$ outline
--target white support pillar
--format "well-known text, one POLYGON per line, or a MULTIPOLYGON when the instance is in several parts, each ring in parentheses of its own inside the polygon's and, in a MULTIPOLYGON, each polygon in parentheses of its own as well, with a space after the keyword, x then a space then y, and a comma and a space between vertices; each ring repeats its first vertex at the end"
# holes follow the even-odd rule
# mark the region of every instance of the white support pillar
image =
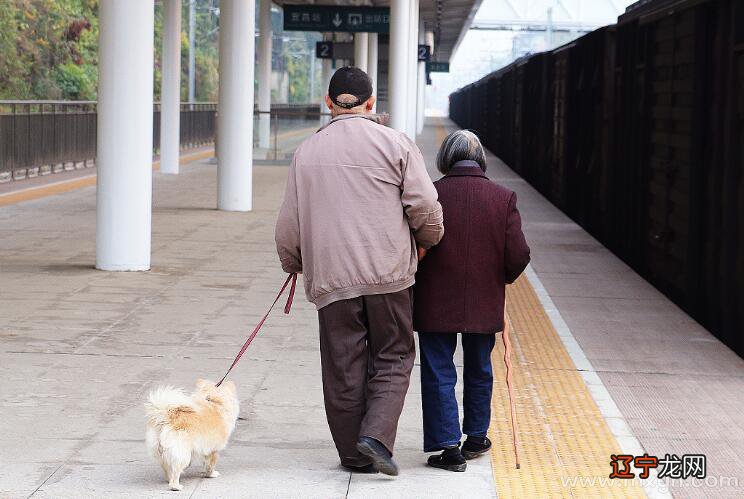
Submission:
MULTIPOLYGON (((417 135, 423 133, 424 121, 425 95, 426 80, 425 71, 425 62, 420 60, 417 64, 418 69, 417 80, 417 103, 416 126, 416 131, 417 135)), ((424 23, 422 19, 419 23, 418 38, 419 44, 425 45, 425 38, 424 23)))
POLYGON ((271 0, 260 0, 259 26, 260 34, 259 38, 258 65, 258 108, 259 114, 258 125, 259 147, 263 149, 270 149, 270 144, 271 132, 270 127, 271 119, 270 114, 263 114, 270 112, 271 104, 271 67, 272 47, 271 0))
POLYGON ((161 118, 160 143, 160 172, 172 174, 179 174, 180 138, 180 106, 181 58, 181 0, 164 0, 163 4, 164 14, 164 24, 162 42, 161 118))
POLYGON ((418 87, 417 83, 418 75, 418 39, 419 17, 419 0, 411 0, 409 6, 409 17, 408 54, 409 58, 408 67, 408 80, 407 123, 407 133, 413 141, 416 137, 416 119, 417 95, 418 87))
MULTIPOLYGON (((430 47, 431 53, 431 59, 433 62, 434 58, 435 47, 434 44, 434 35, 433 31, 426 31, 425 36, 425 43, 430 47)), ((430 93, 426 84, 426 74, 425 72, 424 81, 424 109, 426 108, 427 102, 427 98, 430 93)))
MULTIPOLYGON (((369 33, 368 40, 367 73, 372 81, 373 95, 377 96, 378 84, 378 33, 369 33)), ((376 110, 376 102, 373 110, 376 110)))
POLYGON ((388 111, 390 115, 390 127, 403 132, 407 132, 408 66, 410 59, 408 52, 409 44, 408 38, 409 28, 409 8, 412 0, 390 0, 390 33, 388 83, 387 91, 388 97, 388 111))
POLYGON ((358 32, 354 34, 354 66, 366 72, 368 67, 368 33, 362 33, 358 32))
POLYGON ((101 0, 99 8, 99 76, 98 80, 96 268, 103 270, 122 271, 148 270, 150 266, 151 240, 151 210, 153 129, 154 0, 101 0))
MULTIPOLYGON (((329 85, 333 72, 333 59, 321 59, 322 87, 320 105, 321 113, 328 113, 329 111, 326 106, 324 99, 328 92, 329 85)), ((323 41, 333 41, 333 33, 325 33, 323 37, 323 41)), ((321 125, 325 124, 330 120, 330 116, 326 114, 327 115, 322 115, 320 121, 321 125)))
POLYGON ((218 145, 218 209, 228 211, 250 211, 252 207, 252 152, 254 93, 254 68, 255 0, 221 0, 221 7, 219 41, 219 88, 218 121, 219 138, 218 145))

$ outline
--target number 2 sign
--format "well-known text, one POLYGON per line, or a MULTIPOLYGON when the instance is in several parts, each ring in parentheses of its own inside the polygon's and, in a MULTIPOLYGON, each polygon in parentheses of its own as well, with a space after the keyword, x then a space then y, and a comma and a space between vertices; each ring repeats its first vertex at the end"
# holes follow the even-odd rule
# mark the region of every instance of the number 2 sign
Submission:
POLYGON ((418 45, 418 61, 428 62, 430 59, 431 51, 431 47, 427 45, 418 45))
POLYGON ((325 59, 333 59, 333 42, 329 41, 323 41, 321 42, 316 42, 316 58, 325 59))

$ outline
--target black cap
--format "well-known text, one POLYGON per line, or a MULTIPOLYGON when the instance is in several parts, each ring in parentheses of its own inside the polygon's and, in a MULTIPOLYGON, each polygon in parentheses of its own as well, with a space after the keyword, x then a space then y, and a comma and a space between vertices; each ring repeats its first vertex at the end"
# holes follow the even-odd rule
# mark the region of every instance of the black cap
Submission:
POLYGON ((334 73, 330 80, 328 94, 332 101, 337 105, 343 108, 350 109, 360 105, 367 101, 372 95, 372 82, 368 75, 361 69, 347 66, 339 69, 334 73), (348 102, 339 102, 338 97, 343 94, 348 94, 356 97, 356 101, 348 102))

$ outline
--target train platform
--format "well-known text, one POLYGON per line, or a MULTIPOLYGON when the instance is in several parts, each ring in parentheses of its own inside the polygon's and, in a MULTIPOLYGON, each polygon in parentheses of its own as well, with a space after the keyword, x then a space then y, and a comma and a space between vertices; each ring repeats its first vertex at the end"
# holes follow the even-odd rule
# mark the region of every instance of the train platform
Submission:
MULTIPOLYGON (((396 451, 402 474, 396 478, 351 474, 340 469, 323 411, 315 309, 299 292, 290 316, 275 311, 233 374, 241 400, 241 415, 235 432, 217 467, 223 476, 209 480, 194 466, 185 472, 182 493, 168 492, 161 470, 145 451, 143 401, 149 389, 162 383, 190 387, 197 377, 220 377, 284 279, 274 251, 273 229, 288 169, 282 165, 254 166, 254 210, 245 214, 216 211, 216 168, 207 156, 185 163, 179 175, 153 174, 152 270, 145 272, 104 273, 93 268, 95 243, 95 190, 91 182, 61 191, 54 183, 0 195, 0 374, 4 380, 0 398, 0 497, 519 497, 740 497, 744 474, 744 362, 494 157, 489 155, 489 177, 517 192, 527 238, 532 250, 532 265, 507 292, 507 311, 512 328, 514 376, 521 469, 515 467, 501 346, 494 351, 495 380, 491 432, 494 447, 491 455, 470 462, 466 473, 451 473, 427 468, 422 450, 418 362, 401 420, 396 451), (650 478, 611 478, 613 455, 621 473, 624 456, 670 462, 698 455, 687 478, 656 478, 663 466, 650 467, 650 478), (699 476, 701 454, 706 477, 699 476)), ((446 119, 429 119, 418 142, 430 166, 442 139, 455 126, 446 119)))

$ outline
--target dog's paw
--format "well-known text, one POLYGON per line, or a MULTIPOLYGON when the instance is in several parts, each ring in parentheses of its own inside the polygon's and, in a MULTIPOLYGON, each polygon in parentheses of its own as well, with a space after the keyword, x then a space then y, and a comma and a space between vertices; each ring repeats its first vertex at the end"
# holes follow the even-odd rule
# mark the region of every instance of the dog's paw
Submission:
POLYGON ((216 470, 212 470, 211 472, 207 472, 206 477, 209 478, 216 478, 220 476, 220 473, 216 470))
POLYGON ((175 491, 179 491, 183 490, 183 486, 179 483, 170 483, 169 486, 170 486, 170 490, 175 491))

